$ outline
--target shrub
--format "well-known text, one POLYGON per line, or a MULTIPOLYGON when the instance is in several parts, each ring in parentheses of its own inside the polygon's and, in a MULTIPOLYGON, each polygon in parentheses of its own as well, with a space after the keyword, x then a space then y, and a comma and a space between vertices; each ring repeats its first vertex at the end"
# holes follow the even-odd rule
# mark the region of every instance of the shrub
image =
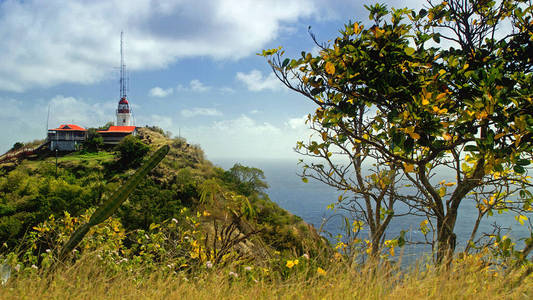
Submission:
POLYGON ((118 163, 120 167, 125 169, 130 168, 135 168, 141 165, 143 158, 147 154, 149 150, 149 146, 145 144, 139 139, 135 136, 129 135, 124 138, 117 146, 116 148, 119 152, 119 159, 118 163))

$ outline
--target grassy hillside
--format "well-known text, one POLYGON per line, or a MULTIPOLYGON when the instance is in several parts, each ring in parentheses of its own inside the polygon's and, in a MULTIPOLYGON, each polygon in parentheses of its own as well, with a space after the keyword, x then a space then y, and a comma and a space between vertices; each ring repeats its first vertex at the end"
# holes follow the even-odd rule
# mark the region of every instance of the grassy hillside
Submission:
MULTIPOLYGON (((283 252, 299 254, 325 244, 315 231, 299 218, 282 209, 270 200, 264 192, 264 177, 257 178, 255 185, 240 180, 253 173, 262 176, 262 170, 242 167, 233 173, 214 166, 205 157, 199 146, 188 144, 185 139, 179 138, 170 139, 158 128, 140 128, 138 139, 149 146, 148 152, 154 151, 162 145, 169 144, 172 148, 167 156, 136 189, 115 215, 125 233, 121 250, 126 251, 139 246, 129 240, 135 235, 174 220, 184 220, 189 224, 194 217, 197 238, 205 243, 215 235, 221 236, 223 230, 232 230, 228 237, 232 242, 239 235, 245 236, 229 248, 235 249, 247 243, 254 245, 250 250, 262 252, 261 257, 270 256, 274 253, 283 252), (251 210, 245 215, 242 210, 247 207, 251 210)), ((28 245, 22 242, 51 218, 58 219, 66 214, 73 217, 81 216, 88 209, 100 204, 134 172, 136 166, 124 159, 125 155, 118 147, 91 153, 83 151, 62 154, 57 158, 51 153, 43 152, 14 164, 0 165, 0 239, 4 244, 0 252, 4 254, 15 251, 24 252, 28 245)), ((42 249, 34 249, 33 256, 40 257, 45 248, 60 247, 52 241, 42 241, 42 235, 37 242, 42 249)), ((220 248, 220 244, 211 248, 220 248)))

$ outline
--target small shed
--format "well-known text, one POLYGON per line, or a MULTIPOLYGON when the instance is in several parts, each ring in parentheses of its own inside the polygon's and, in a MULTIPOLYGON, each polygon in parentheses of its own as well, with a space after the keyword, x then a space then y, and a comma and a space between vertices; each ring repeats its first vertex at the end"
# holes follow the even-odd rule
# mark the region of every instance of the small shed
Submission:
POLYGON ((117 144, 125 137, 131 134, 136 136, 137 132, 136 126, 110 126, 107 130, 103 131, 98 131, 99 134, 103 137, 104 143, 105 144, 117 144))
POLYGON ((80 144, 81 144, 86 140, 87 136, 87 130, 80 126, 73 124, 63 124, 57 128, 48 130, 48 134, 47 139, 50 143, 50 148, 53 152, 55 150, 64 151, 73 151, 78 149, 80 144))

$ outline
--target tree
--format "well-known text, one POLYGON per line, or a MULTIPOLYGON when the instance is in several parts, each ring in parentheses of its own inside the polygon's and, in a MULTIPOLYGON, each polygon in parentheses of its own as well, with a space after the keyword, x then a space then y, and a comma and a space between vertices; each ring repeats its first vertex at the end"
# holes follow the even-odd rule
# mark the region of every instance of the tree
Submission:
POLYGON ((99 127, 98 130, 102 130, 106 131, 112 126, 114 126, 114 124, 111 120, 110 122, 108 122, 103 126, 99 127))
POLYGON ((119 152, 119 157, 118 164, 123 168, 135 168, 141 165, 144 157, 148 152, 150 148, 139 139, 136 136, 128 135, 118 144, 116 148, 119 152))
POLYGON ((237 191, 247 197, 249 197, 255 194, 261 195, 265 195, 264 190, 268 188, 268 184, 265 180, 265 176, 262 170, 257 168, 244 166, 238 163, 236 163, 232 168, 225 172, 224 177, 225 180, 234 185, 237 191))
MULTIPOLYGON (((314 158, 320 158, 319 162, 303 163, 302 179, 306 182, 311 178, 335 188, 342 193, 339 197, 337 202, 332 204, 331 208, 337 208, 349 214, 345 221, 347 235, 344 240, 356 242, 340 243, 339 246, 344 252, 351 255, 361 247, 368 247, 368 254, 373 258, 379 257, 381 250, 386 242, 391 254, 395 254, 392 247, 404 244, 403 237, 393 240, 385 240, 386 230, 393 218, 406 214, 406 211, 400 214, 396 212, 396 204, 400 201, 407 201, 407 196, 399 193, 397 186, 403 178, 397 166, 389 165, 381 158, 377 149, 368 144, 363 144, 358 140, 344 136, 342 130, 335 126, 325 126, 314 116, 309 115, 307 122, 312 130, 320 140, 312 139, 307 143, 297 142, 296 151, 300 154, 314 158), (368 244, 361 244, 361 240, 357 237, 363 227, 368 228, 369 236, 368 244), (340 159, 348 162, 344 164, 339 163, 340 159)), ((364 125, 363 119, 368 110, 364 105, 360 105, 352 114, 358 125, 353 128, 358 135, 363 135, 364 125)))
MULTIPOLYGON (((531 214, 532 194, 527 174, 533 151, 533 122, 532 79, 533 27, 531 6, 525 6, 526 1, 505 0, 500 2, 450 0, 436 4, 428 2, 429 9, 422 9, 417 13, 409 9, 389 10, 383 5, 368 7, 373 25, 367 29, 359 23, 348 23, 331 45, 320 45, 321 50, 318 56, 303 52, 300 59, 284 59, 281 49, 264 50, 262 55, 268 58, 275 74, 287 87, 302 94, 319 106, 310 119, 321 126, 326 139, 299 145, 315 153, 324 153, 331 144, 330 139, 342 145, 347 140, 376 150, 382 164, 401 171, 417 190, 407 203, 414 209, 426 215, 433 230, 437 262, 450 261, 456 246, 455 227, 459 207, 466 199, 475 201, 479 212, 478 220, 496 210, 514 210, 522 219, 531 214), (447 181, 443 175, 447 171, 453 172, 456 181, 447 181), (512 30, 504 32, 499 31, 503 22, 509 22, 512 30), (448 41, 449 48, 428 45, 430 40, 437 45, 442 41, 448 41), (367 108, 362 117, 358 115, 362 106, 367 108), (517 198, 510 196, 519 191, 517 198)), ((472 236, 477 236, 477 222, 472 231, 472 236)))
POLYGON ((16 150, 21 149, 24 145, 24 143, 18 142, 17 142, 12 146, 11 150, 16 150))
POLYGON ((88 134, 87 138, 84 142, 83 144, 84 148, 85 149, 90 152, 97 152, 100 148, 104 146, 104 141, 102 136, 98 133, 97 129, 93 128, 89 128, 88 130, 88 134))

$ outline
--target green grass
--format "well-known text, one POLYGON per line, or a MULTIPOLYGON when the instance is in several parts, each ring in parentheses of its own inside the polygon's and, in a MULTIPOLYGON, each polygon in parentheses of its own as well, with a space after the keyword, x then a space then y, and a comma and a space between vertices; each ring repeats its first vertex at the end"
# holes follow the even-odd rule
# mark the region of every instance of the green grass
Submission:
MULTIPOLYGON (((78 152, 73 153, 60 157, 58 157, 58 162, 71 161, 80 161, 84 162, 91 161, 96 161, 101 162, 113 160, 115 158, 115 154, 114 152, 110 152, 100 151, 101 152, 96 152, 92 153, 88 152, 83 154, 78 152)), ((52 157, 48 159, 54 159, 55 161, 55 157, 52 157)))

